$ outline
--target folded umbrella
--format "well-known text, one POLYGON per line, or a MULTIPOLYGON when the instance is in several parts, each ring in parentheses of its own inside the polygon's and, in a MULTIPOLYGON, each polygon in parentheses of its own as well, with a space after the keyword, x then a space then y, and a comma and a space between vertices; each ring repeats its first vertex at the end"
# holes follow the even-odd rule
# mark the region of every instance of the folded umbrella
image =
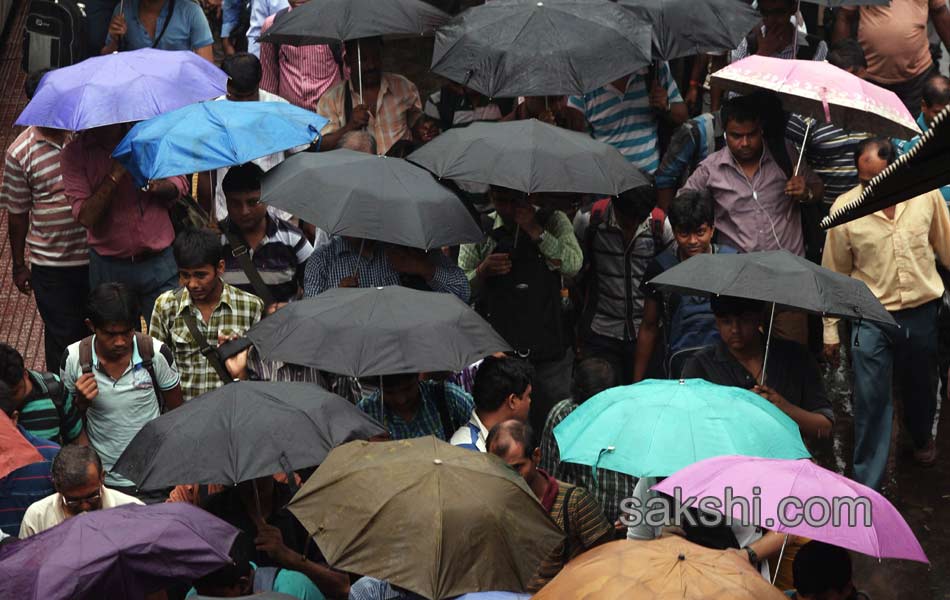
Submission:
POLYGON ((523 591, 541 563, 564 537, 521 477, 494 455, 457 448, 432 436, 392 442, 354 442, 335 449, 287 506, 312 536, 333 568, 382 579, 432 600, 437 600, 483 590, 523 591))
POLYGON ((632 188, 648 184, 646 176, 624 158, 614 147, 583 134, 530 119, 503 123, 476 122, 466 127, 450 129, 408 156, 408 160, 421 166, 442 178, 501 186, 526 193, 547 192, 568 192, 615 195, 632 188))
POLYGON ((325 152, 296 154, 267 173, 262 185, 262 200, 314 224, 331 234, 364 238, 427 250, 447 245, 482 241, 484 236, 479 226, 457 196, 436 181, 429 173, 402 159, 375 155, 342 149, 325 152))
POLYGON ((930 563, 911 529, 899 512, 887 499, 875 490, 819 466, 808 460, 782 460, 736 456, 721 456, 696 463, 676 472, 652 488, 672 496, 676 489, 682 490, 682 497, 717 498, 724 504, 728 489, 731 498, 758 499, 760 510, 742 512, 742 506, 734 505, 730 516, 737 519, 758 517, 757 525, 771 530, 816 540, 879 558, 898 558, 930 563), (811 514, 807 517, 805 501, 811 503, 811 514), (798 505, 789 504, 788 498, 798 498, 798 505), (819 522, 813 519, 822 519, 823 511, 827 521, 819 522))
POLYGON ((39 451, 22 436, 17 428, 6 414, 0 411, 0 479, 21 468, 45 460, 39 451))
POLYGON ((228 523, 188 503, 166 503, 151 505, 129 505, 82 513, 36 535, 0 547, 0 598, 33 598, 47 600, 127 600, 139 598, 178 582, 196 579, 230 563, 229 549, 240 531, 228 523))
POLYGON ((650 26, 628 11, 607 0, 498 0, 468 9, 437 31, 431 71, 491 97, 539 96, 572 94, 582 95, 648 65, 650 61, 650 26))
POLYGON ((698 379, 684 380, 647 380, 634 385, 613 388, 597 395, 582 404, 554 429, 562 461, 611 470, 638 477, 663 477, 705 458, 726 455, 741 455, 793 459, 809 457, 796 423, 779 409, 753 392, 739 388, 717 385, 698 379))
POLYGON ((396 286, 372 288, 334 288, 314 297, 289 304, 252 327, 246 334, 263 358, 304 365, 334 373, 358 377, 418 372, 459 371, 491 354, 510 350, 509 346, 474 309, 451 294, 438 294, 396 286))
POLYGON ((190 483, 231 485, 280 472, 318 466, 333 447, 352 440, 368 438, 386 433, 381 426, 350 403, 312 383, 236 382, 200 396, 150 422, 134 437, 113 468, 136 483, 142 489, 157 489, 190 483))
POLYGON ((239 165, 264 156, 317 142, 322 128, 328 120, 314 113, 287 103, 211 101, 193 104, 136 124, 119 143, 112 156, 125 166, 140 186, 151 180, 239 165))
POLYGON ((44 76, 34 96, 16 121, 16 125, 31 125, 76 131, 114 124, 145 120, 196 102, 211 99, 226 92, 227 75, 211 63, 190 51, 169 51, 150 48, 93 57, 74 65, 56 69, 44 76))
POLYGON ((705 600, 718 599, 741 600, 779 600, 787 597, 772 586, 744 559, 733 552, 707 549, 675 535, 648 541, 619 540, 599 546, 576 557, 533 598, 537 600, 557 600, 569 598, 582 598, 586 600, 666 600, 705 600))

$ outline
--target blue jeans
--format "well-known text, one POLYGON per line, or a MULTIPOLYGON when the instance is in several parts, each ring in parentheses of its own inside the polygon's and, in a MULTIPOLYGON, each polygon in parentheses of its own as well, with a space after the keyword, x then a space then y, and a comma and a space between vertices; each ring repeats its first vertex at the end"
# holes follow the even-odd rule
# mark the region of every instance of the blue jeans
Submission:
POLYGON ((89 277, 90 290, 100 284, 111 282, 119 282, 124 284, 131 290, 139 305, 141 314, 148 324, 157 297, 164 292, 176 288, 178 283, 177 266, 170 246, 155 256, 140 262, 133 262, 127 259, 104 257, 90 249, 89 277))
POLYGON ((899 329, 866 322, 854 326, 852 354, 854 373, 854 415, 855 437, 854 462, 855 480, 878 490, 883 483, 887 462, 893 421, 892 382, 897 382, 903 400, 905 425, 916 448, 922 448, 930 439, 936 408, 937 380, 937 319, 938 301, 914 308, 890 313, 899 324, 899 329))

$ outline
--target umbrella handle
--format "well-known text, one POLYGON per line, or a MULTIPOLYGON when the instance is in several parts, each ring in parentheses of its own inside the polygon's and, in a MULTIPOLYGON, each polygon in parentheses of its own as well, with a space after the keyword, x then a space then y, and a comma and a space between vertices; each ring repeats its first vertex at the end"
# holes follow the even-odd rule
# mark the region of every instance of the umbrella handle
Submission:
POLYGON ((781 563, 788 540, 788 533, 784 537, 781 549, 776 564, 775 572, 772 577, 771 583, 774 587, 779 572, 781 567, 781 563))
POLYGON ((772 330, 774 322, 775 310, 775 304, 773 301, 771 309, 771 314, 769 322, 769 328, 767 337, 765 350, 760 378, 760 385, 765 386, 766 384, 766 369, 772 334, 772 330))
POLYGON ((802 142, 802 145, 800 150, 798 160, 794 172, 794 176, 798 176, 804 155, 808 137, 810 130, 811 125, 811 121, 806 122, 806 128, 802 142))

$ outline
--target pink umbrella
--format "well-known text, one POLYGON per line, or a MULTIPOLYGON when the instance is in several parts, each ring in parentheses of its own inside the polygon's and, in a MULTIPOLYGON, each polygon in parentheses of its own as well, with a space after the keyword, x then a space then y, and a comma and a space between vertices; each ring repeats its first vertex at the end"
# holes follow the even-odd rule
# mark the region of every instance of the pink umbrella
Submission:
POLYGON ((894 506, 878 492, 838 474, 818 466, 806 459, 794 460, 768 459, 743 456, 721 456, 700 461, 678 471, 652 489, 672 496, 678 488, 683 498, 694 497, 699 508, 725 514, 770 530, 818 540, 879 558, 898 558, 930 563, 909 526, 894 506), (747 508, 742 507, 742 502, 729 504, 728 499, 745 499, 747 508))
POLYGON ((920 133, 914 118, 895 94, 823 61, 791 60, 760 56, 749 56, 712 74, 712 84, 743 95, 763 89, 777 93, 787 111, 813 117, 819 121, 830 122, 845 130, 874 133, 907 140, 920 133))

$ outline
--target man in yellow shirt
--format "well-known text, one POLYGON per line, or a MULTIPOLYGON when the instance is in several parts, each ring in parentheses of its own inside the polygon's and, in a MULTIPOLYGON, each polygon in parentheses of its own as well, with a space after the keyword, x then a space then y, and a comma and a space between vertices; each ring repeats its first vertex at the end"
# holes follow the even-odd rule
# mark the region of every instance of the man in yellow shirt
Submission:
MULTIPOLYGON (((905 425, 914 444, 916 460, 927 467, 935 463, 936 455, 932 432, 936 406, 937 382, 937 313, 944 286, 936 270, 935 257, 945 267, 950 268, 950 217, 939 190, 928 193, 832 229, 828 231, 822 263, 824 267, 864 281, 898 323, 899 329, 863 321, 853 326, 854 408, 855 438, 854 463, 855 479, 871 487, 880 488, 884 478, 888 454, 892 422, 891 381, 897 380, 903 397, 905 425)), ((861 143, 854 154, 861 185, 840 196, 832 208, 832 213, 856 198, 866 184, 897 157, 893 144, 885 138, 871 138, 861 143)), ((824 336, 826 358, 836 361, 839 345, 837 319, 825 319, 824 336)))

